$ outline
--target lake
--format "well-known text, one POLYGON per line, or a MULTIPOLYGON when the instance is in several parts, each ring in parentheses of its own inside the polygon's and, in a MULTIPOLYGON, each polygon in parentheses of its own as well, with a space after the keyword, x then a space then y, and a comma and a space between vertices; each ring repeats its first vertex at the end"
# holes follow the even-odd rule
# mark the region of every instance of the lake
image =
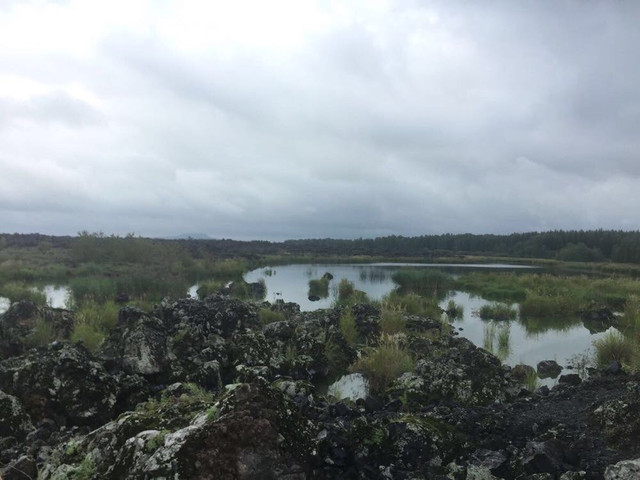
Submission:
MULTIPOLYGON (((574 356, 584 354, 591 346, 593 341, 602 336, 605 332, 591 333, 578 318, 550 319, 522 319, 518 316, 515 320, 503 322, 481 320, 477 313, 482 306, 493 302, 463 291, 452 291, 439 305, 445 308, 450 299, 463 307, 463 316, 450 322, 460 336, 467 338, 476 345, 491 351, 506 364, 513 366, 520 363, 536 366, 541 360, 555 360, 561 365, 567 365, 574 356)), ((341 278, 345 278, 354 283, 356 289, 364 291, 371 299, 378 300, 396 287, 391 278, 394 272, 402 267, 427 268, 437 268, 456 276, 470 270, 532 271, 532 267, 519 265, 495 264, 400 264, 379 263, 375 264, 301 264, 262 268, 251 271, 245 275, 246 282, 264 281, 267 288, 266 300, 273 302, 278 299, 299 304, 303 312, 323 308, 330 308, 337 298, 336 287, 341 278), (327 271, 335 277, 329 282, 329 297, 311 302, 308 297, 308 281, 323 276, 327 271)), ((552 384, 554 380, 545 380, 540 383, 552 384)))

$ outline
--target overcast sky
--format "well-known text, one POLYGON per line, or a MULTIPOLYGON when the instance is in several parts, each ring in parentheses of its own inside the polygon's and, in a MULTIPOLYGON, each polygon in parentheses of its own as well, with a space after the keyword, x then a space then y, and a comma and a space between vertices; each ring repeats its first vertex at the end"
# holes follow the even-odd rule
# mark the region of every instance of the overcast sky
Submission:
POLYGON ((632 1, 300 1, 22 1, 0 0, 0 231, 74 234, 81 230, 160 236, 199 232, 218 238, 271 239, 322 237, 344 238, 441 233, 502 233, 563 228, 640 229, 640 2, 632 1))

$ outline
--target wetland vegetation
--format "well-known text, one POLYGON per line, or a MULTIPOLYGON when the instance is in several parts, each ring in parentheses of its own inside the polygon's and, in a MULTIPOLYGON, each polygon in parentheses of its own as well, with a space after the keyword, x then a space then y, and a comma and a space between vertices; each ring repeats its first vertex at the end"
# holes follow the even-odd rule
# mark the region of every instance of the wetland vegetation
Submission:
MULTIPOLYGON (((12 304, 0 330, 5 362, 0 361, 0 377, 7 380, 36 362, 43 375, 24 378, 25 389, 8 381, 3 387, 23 403, 33 419, 44 420, 42 405, 33 403, 33 392, 47 391, 70 380, 42 380, 72 367, 71 383, 83 392, 100 391, 99 400, 105 404, 96 411, 94 393, 79 394, 79 400, 48 403, 49 392, 42 395, 47 414, 63 424, 100 426, 122 415, 143 416, 137 444, 144 445, 142 457, 164 452, 165 442, 182 429, 212 432, 233 418, 234 407, 247 402, 304 416, 315 411, 320 413, 282 431, 304 432, 300 425, 312 425, 336 443, 341 437, 368 438, 367 462, 402 462, 384 445, 394 435, 407 445, 426 445, 437 435, 441 458, 470 460, 471 451, 485 444, 458 416, 479 414, 474 409, 494 404, 497 424, 511 425, 509 403, 542 386, 554 387, 550 394, 529 393, 531 401, 521 405, 540 409, 531 419, 537 426, 542 413, 564 418, 564 410, 553 411, 553 399, 572 395, 572 402, 593 404, 594 389, 563 390, 563 381, 581 382, 565 372, 559 379, 540 378, 534 367, 539 360, 555 360, 586 377, 588 363, 584 352, 593 345, 592 365, 609 369, 615 360, 626 373, 640 370, 640 282, 634 275, 636 265, 593 262, 621 254, 615 245, 608 254, 594 255, 593 246, 559 246, 555 254, 541 259, 511 259, 515 265, 477 265, 481 253, 407 258, 409 265, 380 263, 383 257, 342 257, 340 262, 312 264, 301 248, 315 243, 278 244, 248 242, 243 252, 239 242, 171 241, 83 234, 76 239, 31 238, 25 246, 9 235, 0 248, 0 294, 12 304), (320 385, 349 377, 354 374, 367 388, 357 407, 332 384, 333 397, 324 397, 320 385), (47 288, 59 284, 69 292, 65 308, 47 308, 47 288), (470 451, 462 453, 458 435, 466 435, 470 451), (98 374, 96 378, 75 378, 90 369, 98 374), (198 411, 204 423, 188 424, 198 411), (451 405, 459 405, 450 415, 439 416, 451 405), (588 253, 591 259, 582 263, 573 260, 588 253), (282 251, 283 245, 294 245, 294 253, 282 251), (332 422, 331 418, 351 418, 350 422, 332 422), (573 362, 564 353, 583 356, 573 362), (282 396, 292 397, 301 411, 282 396), (303 407, 313 397, 314 409, 303 407), (411 265, 429 260, 430 266, 411 265), (425 437, 404 438, 418 432, 425 437)), ((75 441, 38 466, 44 479, 91 464, 91 472, 110 472, 119 465, 93 457, 81 431, 71 429, 53 437, 36 428, 51 448, 75 441)), ((513 472, 528 471, 526 451, 511 452, 513 472)), ((344 455, 321 442, 314 446, 334 463, 344 455)), ((608 395, 627 392, 615 379, 598 387, 608 395)), ((19 441, 6 459, 19 459, 27 450, 28 442, 19 441)), ((357 440, 340 447, 354 457, 357 440)), ((387 245, 406 246, 406 239, 396 239, 387 245)), ((129 458, 116 448, 106 454, 129 458)), ((595 451, 583 458, 608 458, 595 451)), ((342 467, 332 467, 339 479, 342 467)), ((587 423, 577 419, 575 429, 587 423)), ((437 474, 445 467, 431 466, 437 474)), ((291 422, 291 415, 277 417, 291 422)))

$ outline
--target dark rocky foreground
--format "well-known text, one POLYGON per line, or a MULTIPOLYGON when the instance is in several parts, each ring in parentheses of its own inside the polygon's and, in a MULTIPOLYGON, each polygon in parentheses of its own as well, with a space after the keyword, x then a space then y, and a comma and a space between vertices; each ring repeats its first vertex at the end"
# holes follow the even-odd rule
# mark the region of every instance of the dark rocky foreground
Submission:
MULTIPOLYGON (((38 308, 26 303, 14 305, 0 320, 0 455, 2 478, 83 479, 433 479, 640 479, 640 461, 626 461, 640 458, 640 378, 611 370, 581 383, 572 378, 550 390, 542 388, 531 394, 520 386, 511 371, 489 353, 447 333, 437 321, 409 316, 406 336, 399 340, 415 353, 415 369, 395 380, 389 388, 354 403, 325 397, 319 386, 355 359, 359 353, 346 342, 338 329, 339 311, 330 310, 301 314, 295 304, 276 304, 269 308, 283 312, 288 320, 262 326, 257 305, 214 295, 204 301, 188 299, 164 303, 148 313, 127 306, 120 313, 117 327, 96 356, 67 340, 73 324, 72 312, 38 308), (28 338, 41 322, 48 322, 61 340, 30 350, 28 338)), ((353 307, 358 329, 368 345, 376 345, 379 336, 378 311, 361 305, 353 307)))

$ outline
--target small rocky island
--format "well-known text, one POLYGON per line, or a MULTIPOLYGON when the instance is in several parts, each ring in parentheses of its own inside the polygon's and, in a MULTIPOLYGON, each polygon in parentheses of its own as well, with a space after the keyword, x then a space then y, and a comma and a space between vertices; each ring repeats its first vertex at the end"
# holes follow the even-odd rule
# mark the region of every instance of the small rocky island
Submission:
POLYGON ((74 312, 17 302, 0 319, 0 455, 2 479, 375 479, 520 479, 525 480, 640 479, 640 379, 614 365, 584 381, 569 374, 553 388, 524 389, 519 371, 503 365, 496 357, 454 334, 436 319, 405 315, 406 331, 390 340, 379 333, 380 312, 368 304, 302 313, 296 304, 243 302, 220 294, 201 299, 165 301, 147 313, 131 306, 120 310, 117 327, 95 354, 68 339, 74 323, 74 312), (369 392, 359 395, 328 395, 327 386, 365 354, 391 342, 399 350, 411 352, 411 367, 397 377, 372 379, 369 392), (338 325, 345 309, 350 309, 360 343, 349 342, 338 325), (59 340, 39 346, 31 344, 35 334, 45 324, 59 340), (278 314, 279 321, 265 322, 259 312, 267 308, 278 314))

